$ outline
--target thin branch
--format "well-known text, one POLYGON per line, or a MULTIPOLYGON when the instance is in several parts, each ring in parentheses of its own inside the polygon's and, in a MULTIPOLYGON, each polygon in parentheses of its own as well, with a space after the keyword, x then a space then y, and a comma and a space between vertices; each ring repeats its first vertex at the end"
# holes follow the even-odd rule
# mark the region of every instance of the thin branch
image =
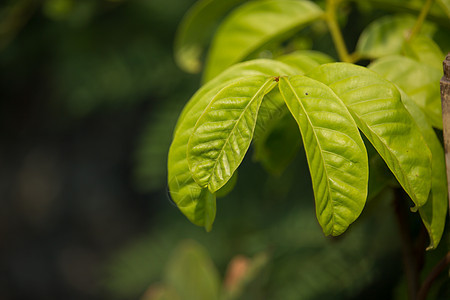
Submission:
POLYGON ((423 283, 418 293, 418 300, 425 300, 430 289, 432 284, 439 275, 450 263, 450 250, 436 265, 428 275, 424 282, 423 283))
POLYGON ((339 0, 327 0, 326 5, 326 9, 325 20, 329 29, 334 43, 339 56, 339 59, 344 62, 350 62, 352 61, 351 57, 350 57, 343 38, 342 33, 336 19, 336 10, 339 0))
POLYGON ((418 18, 417 19, 415 24, 408 36, 406 40, 410 40, 419 33, 426 18, 431 7, 434 2, 434 0, 427 0, 423 7, 422 8, 418 18))

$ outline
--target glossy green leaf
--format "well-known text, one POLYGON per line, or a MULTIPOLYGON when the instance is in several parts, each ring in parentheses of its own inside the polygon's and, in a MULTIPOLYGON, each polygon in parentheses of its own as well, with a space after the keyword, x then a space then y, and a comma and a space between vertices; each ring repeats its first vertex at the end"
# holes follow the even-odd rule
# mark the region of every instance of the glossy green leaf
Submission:
POLYGON ((223 186, 215 193, 217 198, 225 197, 227 195, 233 190, 237 183, 238 175, 238 171, 236 170, 233 174, 229 181, 223 186))
POLYGON ((420 35, 405 43, 404 44, 403 52, 407 56, 426 65, 433 67, 441 71, 443 67, 443 61, 445 58, 445 56, 439 47, 432 39, 424 35, 420 35))
POLYGON ((209 52, 204 77, 205 81, 209 81, 222 71, 231 65, 244 59, 250 54, 274 39, 280 39, 289 33, 298 30, 303 26, 319 18, 323 13, 321 9, 314 3, 307 1, 281 0, 265 0, 263 1, 255 1, 242 5, 231 13, 220 26, 216 33, 209 52))
MULTIPOLYGON (((357 52, 364 58, 368 58, 372 59, 395 54, 401 53, 403 44, 409 32, 415 23, 415 17, 406 15, 404 16, 388 16, 378 19, 365 28, 358 41, 356 48, 357 52)), ((432 35, 436 27, 426 22, 422 28, 421 33, 424 35, 432 35)))
POLYGON ((220 278, 219 273, 207 251, 199 244, 192 240, 188 240, 181 243, 172 254, 165 271, 165 280, 166 285, 174 289, 180 297, 180 299, 213 300, 219 299, 220 287, 220 278))
POLYGON ((426 204, 418 209, 423 222, 429 234, 430 242, 428 249, 433 249, 437 247, 441 239, 445 226, 445 222, 448 208, 447 197, 448 192, 447 187, 447 178, 446 174, 444 150, 436 134, 431 126, 428 122, 424 114, 416 104, 402 91, 402 100, 408 110, 418 125, 425 140, 432 153, 432 171, 431 192, 428 200, 426 204))
POLYGON ((316 204, 316 215, 325 234, 335 236, 344 232, 347 228, 360 214, 364 206, 367 195, 368 171, 368 162, 366 150, 356 125, 352 117, 344 104, 331 89, 322 83, 304 76, 281 77, 279 87, 289 109, 299 125, 310 169, 316 204))
POLYGON ((253 144, 254 152, 253 159, 260 162, 266 170, 275 175, 280 175, 290 163, 297 153, 301 145, 301 139, 297 124, 290 114, 285 114, 279 119, 274 120, 266 129, 263 135, 258 138, 253 144))
POLYGON ((429 66, 406 57, 398 56, 390 56, 377 60, 368 67, 375 71, 387 79, 396 84, 409 95, 414 102, 424 111, 430 123, 435 127, 442 129, 442 112, 440 94, 439 82, 442 76, 442 71, 429 66))
POLYGON ((222 187, 231 177, 243 159, 250 145, 255 127, 259 108, 263 98, 276 84, 274 77, 260 76, 243 78, 225 87, 214 97, 197 122, 188 143, 187 154, 188 163, 194 180, 202 187, 207 187, 213 193, 222 187))
POLYGON ((315 51, 309 51, 305 50, 303 51, 296 51, 276 58, 277 60, 282 62, 293 67, 297 68, 302 71, 301 75, 302 74, 310 71, 316 67, 321 64, 330 63, 334 61, 331 57, 323 53, 315 51))
POLYGON ((204 226, 209 230, 214 219, 215 211, 215 197, 207 189, 203 189, 196 183, 192 177, 186 157, 187 149, 187 145, 196 123, 205 109, 217 93, 227 85, 234 81, 239 80, 240 76, 248 76, 263 75, 267 76, 276 75, 287 75, 294 74, 296 70, 280 62, 268 60, 255 60, 235 65, 222 73, 213 80, 202 87, 190 100, 179 117, 174 136, 169 152, 168 159, 168 181, 171 198, 181 211, 190 221, 199 226, 204 226))
POLYGON ((354 118, 358 126, 382 157, 394 175, 416 205, 420 207, 426 203, 431 188, 431 154, 422 136, 418 127, 402 103, 398 90, 389 82, 374 72, 363 67, 344 63, 334 63, 318 66, 309 76, 328 85, 345 104, 354 118))
MULTIPOLYGON (((215 94, 231 81, 243 77, 261 75, 273 76, 298 74, 299 70, 280 62, 267 59, 257 59, 245 62, 234 65, 226 70, 209 82, 202 86, 186 105, 183 110, 183 111, 178 120, 176 128, 177 129, 179 124, 181 124, 184 117, 191 109, 202 98, 208 93, 215 94)), ((282 102, 284 106, 283 101, 278 101, 277 108, 282 102)), ((206 107, 206 105, 202 108, 206 107)))
POLYGON ((180 24, 176 34, 174 47, 175 53, 175 59, 180 68, 187 72, 194 73, 200 72, 202 65, 202 56, 205 49, 209 43, 209 40, 220 21, 223 17, 232 8, 240 3, 247 1, 245 0, 200 0, 194 4, 190 10, 186 14, 180 24))
MULTIPOLYGON (((265 96, 259 111, 254 136, 254 140, 258 140, 260 137, 264 137, 267 135, 268 127, 270 127, 277 122, 281 120, 288 111, 285 102, 278 89, 273 89, 270 93, 265 96)), ((327 55, 312 51, 299 51, 292 54, 292 56, 286 55, 292 58, 292 62, 289 58, 284 65, 289 65, 290 68, 289 73, 285 72, 286 75, 302 75, 309 71, 311 68, 319 65, 321 61, 327 60, 327 55), (302 63, 295 59, 298 57, 300 61, 302 58, 304 63, 302 63)))

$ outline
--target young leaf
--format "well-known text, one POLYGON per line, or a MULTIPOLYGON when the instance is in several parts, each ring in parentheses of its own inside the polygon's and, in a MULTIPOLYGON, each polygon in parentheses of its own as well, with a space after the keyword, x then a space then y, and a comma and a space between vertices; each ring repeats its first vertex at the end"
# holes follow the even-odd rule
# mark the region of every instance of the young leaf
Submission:
POLYGON ((211 226, 215 210, 214 196, 207 189, 203 189, 196 183, 192 177, 186 157, 187 149, 187 145, 196 123, 211 100, 224 87, 244 76, 266 75, 264 76, 293 74, 297 71, 280 62, 268 60, 255 60, 236 65, 226 70, 210 82, 206 84, 193 96, 185 107, 178 121, 168 157, 168 180, 170 195, 174 202, 186 217, 193 223, 199 226, 204 226, 208 230, 211 226))
POLYGON ((416 104, 402 90, 402 100, 408 110, 418 125, 425 140, 432 153, 432 168, 431 191, 429 198, 426 204, 418 209, 423 222, 429 234, 430 242, 428 249, 433 249, 437 247, 441 239, 444 230, 448 207, 447 202, 447 193, 448 195, 444 151, 442 146, 433 129, 428 122, 424 114, 416 104))
POLYGON ((440 71, 442 70, 442 63, 445 57, 438 45, 430 38, 427 36, 419 35, 404 44, 403 51, 405 55, 419 62, 437 69, 440 71))
MULTIPOLYGON (((409 31, 415 25, 415 17, 409 16, 386 16, 375 21, 368 26, 362 33, 358 41, 356 48, 357 52, 363 57, 372 59, 382 57, 388 55, 398 54, 402 51, 402 46, 409 31)), ((425 23, 422 29, 421 33, 425 35, 431 35, 435 32, 435 27, 429 23, 425 23)))
POLYGON ((204 50, 208 44, 211 36, 222 17, 232 8, 245 0, 200 0, 194 4, 184 17, 180 24, 176 34, 174 47, 175 55, 175 59, 180 68, 187 72, 194 73, 200 72, 202 65, 201 61, 204 50))
POLYGON ((366 149, 353 119, 343 102, 339 99, 331 89, 322 83, 303 76, 281 77, 279 87, 291 113, 299 125, 310 169, 315 197, 317 218, 326 235, 338 235, 344 232, 347 228, 360 214, 364 206, 367 195, 368 171, 368 161, 366 149))
POLYGON ((250 54, 274 39, 279 39, 289 32, 297 30, 306 24, 318 19, 323 13, 321 9, 314 3, 307 1, 281 0, 276 1, 272 0, 250 2, 239 7, 230 14, 221 25, 217 31, 208 55, 207 63, 205 67, 204 80, 206 82, 213 78, 223 70, 231 65, 244 59, 250 54))
POLYGON ((431 188, 431 154, 422 136, 418 127, 402 103, 398 90, 389 82, 374 72, 363 67, 344 63, 334 63, 318 66, 309 76, 328 85, 346 105, 359 127, 383 158, 394 175, 416 205, 420 207, 426 203, 431 188))
POLYGON ((411 59, 406 57, 398 56, 388 56, 380 59, 371 64, 369 68, 381 75, 385 78, 398 85, 425 113, 429 122, 436 128, 442 129, 442 112, 440 95, 439 82, 442 75, 442 69, 437 69, 411 59))
POLYGON ((208 188, 213 193, 222 187, 231 177, 243 159, 250 145, 255 127, 259 108, 263 98, 276 84, 274 77, 260 76, 244 78, 225 87, 213 98, 197 122, 188 143, 187 152, 188 164, 194 179, 201 187, 208 188))

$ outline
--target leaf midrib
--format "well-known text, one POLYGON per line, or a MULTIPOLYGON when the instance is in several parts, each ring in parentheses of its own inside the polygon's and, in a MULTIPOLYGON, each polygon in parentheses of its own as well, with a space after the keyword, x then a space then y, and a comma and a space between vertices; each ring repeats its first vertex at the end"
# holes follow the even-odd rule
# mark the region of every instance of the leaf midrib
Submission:
POLYGON ((210 187, 211 179, 216 170, 219 159, 224 154, 224 150, 232 134, 235 130, 241 119, 247 110, 248 108, 253 102, 256 98, 258 94, 259 96, 261 93, 267 85, 267 84, 271 82, 273 80, 269 77, 261 86, 245 107, 234 125, 230 131, 230 133, 227 138, 220 151, 213 165, 211 174, 209 176, 207 184, 208 188, 210 187))
MULTIPOLYGON (((333 234, 334 232, 335 220, 335 212, 333 200, 331 193, 329 181, 329 178, 326 166, 323 154, 323 150, 319 142, 319 140, 314 129, 315 128, 312 123, 307 112, 306 111, 296 92, 291 84, 291 83, 286 77, 285 80, 289 86, 296 98, 299 103, 301 108, 305 114, 306 117, 312 129, 315 138, 317 142, 318 147, 320 151, 320 155, 324 169, 326 177, 326 181, 328 193, 330 200, 332 204, 331 206, 332 208, 332 228, 331 233, 333 234)), ((307 151, 306 148, 305 146, 305 151, 307 151)))

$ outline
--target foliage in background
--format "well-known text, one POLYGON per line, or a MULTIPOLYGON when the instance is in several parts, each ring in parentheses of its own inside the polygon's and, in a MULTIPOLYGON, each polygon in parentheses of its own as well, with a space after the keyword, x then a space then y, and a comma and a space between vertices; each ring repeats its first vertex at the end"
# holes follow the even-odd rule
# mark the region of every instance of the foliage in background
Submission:
MULTIPOLYGON (((0 56, 2 96, 2 122, 15 119, 17 112, 8 110, 7 104, 19 92, 25 99, 46 99, 35 104, 35 111, 24 111, 25 120, 44 112, 44 135, 59 132, 64 140, 71 139, 71 128, 83 125, 90 128, 89 121, 105 113, 104 122, 121 126, 115 116, 141 110, 130 137, 140 131, 141 139, 135 142, 135 155, 122 159, 133 163, 133 170, 115 180, 132 181, 139 192, 129 199, 130 206, 142 200, 151 210, 141 209, 147 221, 137 236, 129 234, 130 243, 118 251, 110 244, 101 244, 110 236, 127 229, 129 225, 110 215, 111 207, 103 209, 92 198, 76 199, 78 206, 68 208, 81 219, 82 227, 90 233, 66 233, 54 243, 61 246, 61 239, 76 243, 80 235, 87 240, 93 239, 101 245, 98 257, 104 265, 101 281, 88 283, 103 290, 98 294, 87 293, 79 298, 134 299, 143 295, 149 286, 163 280, 170 253, 186 238, 194 239, 206 248, 222 279, 226 276, 227 265, 238 253, 252 258, 261 253, 267 253, 268 263, 243 289, 240 299, 298 299, 300 294, 305 299, 334 299, 405 298, 400 272, 400 248, 389 203, 392 195, 380 192, 386 187, 396 184, 380 157, 369 153, 370 174, 368 203, 356 226, 337 239, 324 238, 315 218, 310 179, 295 120, 282 112, 276 118, 282 121, 268 124, 269 131, 260 133, 240 172, 236 188, 217 204, 220 212, 212 235, 188 224, 170 203, 167 194, 167 153, 178 113, 185 101, 194 91, 200 77, 187 76, 177 69, 172 59, 174 34, 178 20, 194 1, 172 0, 164 1, 142 0, 127 1, 55 0, 40 1, 26 0, 8 0, 0 5, 0 56), (267 175, 259 165, 250 163, 252 159, 258 162, 273 175, 267 175), (293 142, 284 152, 279 149, 287 141, 293 142), (91 213, 91 220, 80 214, 85 210, 91 213), (92 227, 92 223, 102 227, 104 232, 92 227), (282 162, 279 153, 287 154, 282 162)), ((418 15, 425 1, 381 0, 373 1, 357 0, 340 7, 338 18, 349 46, 355 46, 359 35, 370 22, 383 15, 407 14, 418 15)), ((312 26, 304 28, 290 40, 269 43, 264 51, 249 54, 249 58, 272 58, 288 51, 309 49, 326 52, 336 59, 337 55, 324 23, 319 21, 312 26)), ((210 21, 192 25, 208 32, 192 35, 200 39, 200 47, 193 47, 191 61, 185 66, 202 67, 211 37, 220 22, 235 5, 248 1, 202 1, 191 11, 204 16, 211 16, 210 21), (214 3, 226 6, 215 10, 214 3)), ((433 38, 445 53, 450 49, 448 35, 447 1, 439 1, 432 7, 428 18, 433 38)), ((60 252, 42 247, 26 257, 31 259, 44 250, 52 259, 44 268, 46 273, 33 273, 34 264, 25 266, 27 271, 20 274, 36 285, 47 278, 49 269, 60 265, 60 252)), ((438 249, 427 253, 423 273, 427 273, 445 251, 449 242, 447 231, 438 249)), ((449 279, 442 276, 432 289, 432 299, 448 299, 449 279)), ((97 159, 100 163, 117 152, 91 148, 83 143, 77 146, 85 152, 101 152, 97 159)), ((72 296, 80 291, 79 287, 51 285, 54 292, 72 296)), ((419 236, 420 221, 415 213, 410 215, 414 236, 419 236)), ((299 63, 304 69, 316 66, 310 60, 300 61, 292 57, 284 59, 299 63)), ((42 291, 42 286, 25 285, 18 293, 42 291)), ((13 277, 2 283, 12 289, 20 286, 13 277)), ((94 174, 87 176, 77 168, 75 176, 91 181, 94 174)), ((93 197, 90 183, 80 195, 93 197)), ((79 277, 85 281, 91 279, 84 268, 79 277)), ((49 299, 48 295, 34 292, 35 299, 49 299)), ((62 282, 68 279, 57 272, 52 275, 62 282)), ((75 159, 72 163, 90 171, 87 166, 75 159)), ((75 216, 65 217, 59 231, 75 216)), ((330 62, 330 57, 316 57, 321 63, 330 62)), ((109 175, 118 167, 114 167, 103 172, 109 175)), ((419 61, 409 50, 408 58, 419 61)), ((430 55, 424 61, 437 63, 430 55)), ((73 159, 72 155, 64 153, 63 159, 73 159)), ((84 250, 85 245, 76 245, 75 250, 84 250)), ((416 97, 424 100, 428 97, 417 93, 416 97)), ((406 49, 397 53, 405 57, 406 49)), ((41 178, 45 170, 40 169, 38 174, 41 178)), ((48 234, 55 238, 53 228, 48 234)), ((314 1, 322 6, 325 1, 314 1)), ((19 265, 31 262, 25 259, 19 265)))

